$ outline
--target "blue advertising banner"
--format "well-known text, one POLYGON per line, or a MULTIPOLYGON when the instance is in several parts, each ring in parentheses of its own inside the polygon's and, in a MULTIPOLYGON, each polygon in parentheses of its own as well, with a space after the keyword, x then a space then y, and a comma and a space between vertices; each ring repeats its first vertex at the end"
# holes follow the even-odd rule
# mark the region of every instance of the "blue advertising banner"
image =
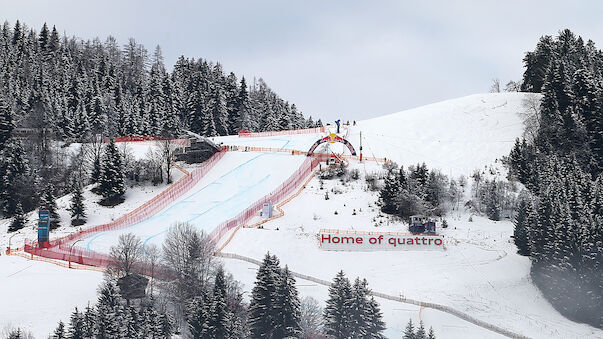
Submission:
POLYGON ((41 210, 39 211, 38 234, 38 242, 40 245, 44 243, 49 241, 49 233, 50 215, 49 211, 45 211, 41 210))

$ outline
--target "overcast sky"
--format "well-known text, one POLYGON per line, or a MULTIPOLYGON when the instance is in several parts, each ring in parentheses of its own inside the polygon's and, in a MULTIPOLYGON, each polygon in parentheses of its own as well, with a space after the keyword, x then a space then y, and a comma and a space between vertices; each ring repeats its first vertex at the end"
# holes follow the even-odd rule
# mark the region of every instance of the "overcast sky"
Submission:
POLYGON ((586 39, 593 39, 600 49, 603 44, 603 1, 342 1, 275 1, 155 1, 108 0, 96 1, 70 0, 37 1, 25 0, 0 0, 0 19, 13 23, 18 19, 39 31, 44 22, 56 26, 59 31, 85 39, 113 35, 123 44, 132 36, 152 53, 155 44, 162 47, 167 66, 171 67, 180 55, 222 62, 225 70, 249 77, 261 77, 283 98, 297 104, 306 114, 329 120, 339 117, 345 120, 361 119, 390 113, 442 100, 488 91, 493 78, 499 78, 503 84, 510 80, 520 80, 523 70, 521 61, 526 50, 533 50, 539 37, 545 34, 556 34, 561 28, 569 28, 586 39))

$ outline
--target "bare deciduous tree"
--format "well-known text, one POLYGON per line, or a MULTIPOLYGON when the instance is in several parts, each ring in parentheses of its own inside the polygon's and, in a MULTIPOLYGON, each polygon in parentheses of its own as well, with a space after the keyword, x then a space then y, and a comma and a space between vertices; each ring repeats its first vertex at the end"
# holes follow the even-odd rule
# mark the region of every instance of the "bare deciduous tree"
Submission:
POLYGON ((150 276, 150 294, 153 295, 154 280, 155 274, 161 255, 160 250, 158 246, 154 244, 150 244, 145 246, 143 250, 145 263, 148 267, 148 273, 150 276))
POLYGON ((192 224, 179 222, 170 228, 163 245, 163 258, 166 265, 176 272, 176 278, 171 282, 173 295, 177 299, 184 301, 196 296, 200 296, 205 288, 210 283, 211 273, 214 267, 213 257, 214 247, 212 242, 206 237, 204 233, 199 231, 192 224))
POLYGON ((172 140, 168 138, 158 142, 161 155, 162 162, 164 163, 166 171, 167 181, 168 184, 172 183, 172 178, 171 174, 172 168, 172 164, 174 153, 175 146, 172 140))
POLYGON ((521 81, 516 81, 510 80, 505 86, 505 92, 520 92, 521 88, 521 81))
POLYGON ((101 136, 95 136, 89 140, 89 142, 82 144, 82 148, 86 159, 89 165, 92 170, 91 176, 93 176, 93 181, 97 180, 100 173, 100 164, 103 148, 103 141, 101 136), (99 173, 94 173, 96 166, 96 170, 99 173), (95 174, 98 177, 94 178, 95 174))
POLYGON ((527 94, 522 101, 522 110, 518 113, 522 117, 525 128, 523 135, 526 140, 530 143, 534 141, 537 135, 540 124, 540 117, 539 113, 540 105, 540 95, 536 94, 527 94))
POLYGON ((126 276, 132 273, 134 267, 142 258, 142 241, 132 233, 128 233, 119 236, 118 244, 111 247, 110 256, 111 261, 108 269, 108 273, 113 276, 120 277, 126 276))
POLYGON ((500 93, 500 80, 498 79, 493 79, 492 82, 492 84, 490 88, 490 92, 493 93, 500 93))
POLYGON ((323 331, 323 326, 324 326, 322 314, 323 312, 317 300, 311 297, 306 297, 302 299, 300 307, 301 314, 300 321, 301 334, 301 338, 309 339, 320 338, 326 338, 326 337, 323 331))

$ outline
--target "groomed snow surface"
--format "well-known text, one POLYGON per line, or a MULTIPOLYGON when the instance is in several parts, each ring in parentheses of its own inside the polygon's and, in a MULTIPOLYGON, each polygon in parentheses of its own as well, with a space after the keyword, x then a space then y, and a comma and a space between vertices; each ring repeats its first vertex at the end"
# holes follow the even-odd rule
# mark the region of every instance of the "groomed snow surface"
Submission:
MULTIPOLYGON (((268 250, 296 272, 331 281, 337 271, 343 269, 351 280, 359 276, 367 279, 372 290, 451 306, 485 321, 534 338, 582 338, 603 337, 602 331, 567 320, 549 305, 529 279, 529 260, 516 254, 510 239, 512 224, 508 221, 494 222, 475 216, 470 224, 464 211, 453 211, 448 217, 450 228, 442 232, 446 240, 446 251, 354 252, 325 252, 318 247, 316 233, 322 228, 380 231, 403 231, 405 226, 378 216, 375 193, 366 191, 362 179, 344 187, 337 181, 325 181, 325 190, 336 186, 342 193, 330 192, 330 199, 326 201, 314 178, 305 191, 285 206, 285 216, 265 224, 265 229, 241 229, 224 251, 261 259, 268 250)), ((524 129, 519 114, 528 110, 522 103, 529 95, 517 93, 475 95, 447 101, 364 121, 349 127, 348 138, 358 151, 360 132, 365 156, 386 157, 406 166, 425 161, 430 168, 437 168, 456 177, 493 164, 495 160, 507 154, 524 129)), ((93 235, 77 245, 104 252, 116 243, 119 234, 134 232, 147 243, 160 244, 167 230, 175 221, 188 221, 207 232, 274 189, 295 171, 304 158, 283 153, 230 152, 194 187, 181 198, 156 215, 127 229, 93 235)), ((70 270, 55 265, 2 255, 0 259, 0 299, 5 306, 0 309, 0 328, 9 323, 32 330, 37 338, 44 338, 53 330, 59 319, 67 321, 72 308, 96 299, 95 292, 102 275, 97 272, 70 270)), ((388 328, 387 337, 400 337, 408 318, 416 322, 421 318, 428 327, 433 326, 439 338, 495 338, 499 335, 442 312, 379 299, 388 328)), ((221 137, 214 141, 230 145, 306 150, 322 135, 317 134, 257 138, 221 137)), ((130 190, 125 203, 113 209, 89 206, 89 226, 108 221, 143 203, 166 186, 130 190)), ((223 259, 226 266, 249 292, 253 285, 257 267, 241 261, 223 259)), ((298 279, 297 283, 301 296, 313 296, 323 304, 327 297, 327 287, 298 279)), ((135 157, 142 157, 154 145, 141 143, 132 148, 135 157)), ((352 164, 364 174, 381 170, 377 164, 352 164)), ((0 222, 0 240, 4 248, 8 241, 7 220, 0 222)), ((12 239, 21 243, 24 236, 34 237, 34 230, 28 229, 12 239)), ((63 197, 58 204, 65 214, 68 197, 63 197)), ((64 226, 60 233, 68 233, 70 228, 64 226)), ((331 149, 342 150, 341 145, 335 144, 331 149)))
POLYGON ((141 238, 144 244, 155 244, 160 246, 165 238, 168 228, 176 222, 189 222, 204 232, 209 233, 222 222, 233 217, 276 188, 298 169, 305 157, 279 153, 229 152, 217 163, 204 178, 181 198, 159 213, 137 224, 121 229, 96 234, 84 239, 82 246, 95 251, 107 253, 121 234, 132 233, 141 238))

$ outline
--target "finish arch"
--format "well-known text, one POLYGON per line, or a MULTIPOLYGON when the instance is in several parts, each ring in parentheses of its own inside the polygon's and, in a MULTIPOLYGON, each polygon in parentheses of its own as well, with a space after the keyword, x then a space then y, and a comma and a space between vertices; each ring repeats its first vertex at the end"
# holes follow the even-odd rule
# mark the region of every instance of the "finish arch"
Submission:
POLYGON ((313 155, 315 150, 319 145, 327 142, 332 143, 338 142, 342 143, 348 148, 352 155, 356 156, 356 152, 354 148, 351 143, 347 140, 335 134, 331 134, 327 136, 316 141, 309 150, 307 154, 307 156, 311 156, 313 155))

